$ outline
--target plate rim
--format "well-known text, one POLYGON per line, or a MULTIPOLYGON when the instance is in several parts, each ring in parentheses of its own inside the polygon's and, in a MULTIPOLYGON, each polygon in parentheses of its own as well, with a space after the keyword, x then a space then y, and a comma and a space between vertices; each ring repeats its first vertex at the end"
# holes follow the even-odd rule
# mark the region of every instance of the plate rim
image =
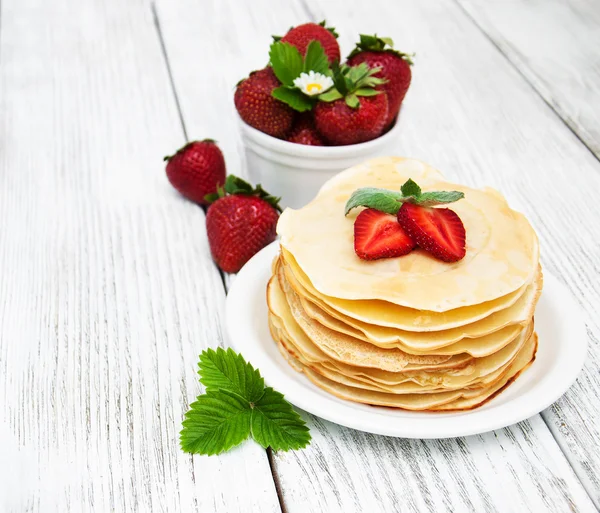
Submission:
MULTIPOLYGON (((338 398, 320 389, 320 393, 310 390, 310 386, 317 388, 301 373, 294 371, 293 377, 286 375, 277 362, 272 361, 263 348, 250 346, 237 338, 237 332, 240 328, 240 310, 246 302, 247 291, 243 289, 248 283, 256 285, 268 269, 267 275, 271 275, 271 264, 280 247, 277 240, 256 254, 240 271, 233 282, 227 295, 225 313, 225 331, 229 344, 238 351, 260 371, 266 382, 285 395, 288 401, 299 408, 324 419, 343 426, 375 434, 406 438, 425 439, 450 438, 484 433, 512 425, 538 414, 556 401, 570 388, 577 378, 587 359, 589 342, 582 312, 567 287, 549 271, 544 270, 544 285, 541 298, 560 294, 562 307, 573 331, 573 339, 578 340, 577 351, 572 354, 562 380, 555 380, 535 406, 528 405, 531 393, 525 393, 494 406, 492 399, 485 409, 476 409, 457 412, 413 412, 417 415, 428 415, 409 420, 412 412, 401 409, 403 416, 397 418, 398 422, 391 422, 391 417, 371 406, 338 398), (360 411, 357 406, 375 409, 372 411, 360 411), (461 422, 467 417, 478 422, 461 422), (503 415, 493 414, 499 410, 503 411, 503 415), (308 383, 310 393, 306 395, 308 383), (436 422, 443 418, 447 422, 436 422)), ((266 284, 265 280, 263 298, 266 305, 266 284)))

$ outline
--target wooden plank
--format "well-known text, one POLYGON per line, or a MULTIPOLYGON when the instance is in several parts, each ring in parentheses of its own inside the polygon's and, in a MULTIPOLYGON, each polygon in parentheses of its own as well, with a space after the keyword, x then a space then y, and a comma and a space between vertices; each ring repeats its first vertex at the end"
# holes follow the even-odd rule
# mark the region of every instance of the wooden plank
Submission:
POLYGON ((544 99, 595 154, 600 157, 600 22, 600 9, 597 0, 571 0, 567 2, 559 0, 515 0, 510 2, 482 0, 457 0, 500 50, 523 75, 544 99))
MULTIPOLYGON (((594 234, 598 234, 599 206, 594 202, 592 190, 600 186, 598 164, 455 4, 440 1, 423 3, 373 1, 368 10, 357 0, 313 1, 308 3, 311 19, 332 21, 342 33, 343 54, 348 53, 359 31, 394 36, 400 48, 418 52, 414 83, 402 115, 403 130, 398 141, 398 153, 428 160, 454 178, 472 185, 490 184, 502 189, 513 203, 525 211, 536 225, 544 246, 544 265, 567 281, 590 315, 600 296, 598 284, 580 278, 596 270, 593 258, 597 253, 594 234), (569 181, 575 165, 585 186, 581 190, 569 181), (585 196, 581 204, 574 204, 564 195, 565 189, 585 196)), ((286 511, 466 511, 595 511, 594 506, 539 415, 517 426, 478 437, 439 441, 409 441, 373 436, 340 427, 307 415, 315 440, 306 451, 274 454, 273 460, 286 511)), ((197 127, 202 136, 215 134, 226 150, 228 161, 237 163, 242 153, 236 128, 232 97, 235 81, 265 62, 270 34, 306 19, 301 6, 253 2, 245 6, 223 2, 215 6, 192 0, 159 3, 159 14, 186 124, 197 127), (197 90, 207 81, 228 94, 209 103, 197 90), (211 28, 198 32, 193 19, 212 19, 211 28), (214 44, 217 34, 227 34, 226 43, 214 44)), ((594 382, 588 394, 579 385, 568 396, 589 402, 583 414, 591 423, 568 423, 564 429, 590 447, 599 447, 594 439, 593 420, 598 416, 597 377, 588 371, 582 379, 594 382)), ((591 450, 586 462, 593 466, 599 464, 591 450)))
POLYGON ((300 453, 275 454, 275 466, 287 511, 294 512, 315 511, 344 512, 349 511, 380 512, 428 511, 437 512, 476 511, 530 511, 534 512, 595 511, 592 503, 576 479, 539 415, 529 421, 505 430, 465 438, 442 440, 410 440, 376 436, 341 427, 311 416, 310 424, 314 440, 311 446, 300 453))
POLYGON ((224 295, 220 277, 209 257, 202 210, 174 193, 164 176, 162 156, 182 144, 184 139, 150 6, 146 2, 2 0, 2 29, 0 33, 0 233, 0 457, 0 512, 96 512, 281 511, 265 452, 251 442, 219 458, 191 457, 178 450, 178 435, 183 414, 200 389, 196 373, 197 355, 205 347, 222 343, 221 323, 224 295))

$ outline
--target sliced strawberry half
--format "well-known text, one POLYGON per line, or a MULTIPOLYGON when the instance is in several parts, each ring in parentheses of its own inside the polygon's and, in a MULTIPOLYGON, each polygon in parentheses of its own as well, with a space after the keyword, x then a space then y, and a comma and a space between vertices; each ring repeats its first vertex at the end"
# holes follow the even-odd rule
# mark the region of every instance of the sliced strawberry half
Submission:
POLYGON ((384 258, 398 257, 409 253, 416 245, 400 225, 394 216, 374 209, 366 209, 357 216, 354 225, 354 246, 357 256, 364 260, 374 260, 384 258))
POLYGON ((452 210, 448 208, 432 208, 419 206, 405 201, 401 207, 397 215, 398 222, 417 245, 435 257, 446 262, 455 262, 460 260, 466 255, 465 240, 466 236, 464 226, 458 215, 452 210))

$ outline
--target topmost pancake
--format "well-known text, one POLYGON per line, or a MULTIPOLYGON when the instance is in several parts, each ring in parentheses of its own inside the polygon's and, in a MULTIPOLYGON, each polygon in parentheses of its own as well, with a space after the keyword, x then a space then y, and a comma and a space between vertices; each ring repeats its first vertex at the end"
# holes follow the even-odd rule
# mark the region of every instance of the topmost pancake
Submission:
POLYGON ((372 160, 343 172, 326 183, 313 201, 299 210, 286 209, 280 218, 277 229, 283 247, 293 255, 297 263, 318 291, 328 296, 344 299, 379 299, 410 308, 440 312, 486 302, 508 294, 531 282, 538 266, 539 252, 537 236, 523 215, 510 209, 503 197, 492 189, 478 190, 442 181, 440 173, 423 162, 395 157, 387 157, 372 160), (358 209, 344 217, 344 206, 353 191, 361 187, 378 187, 397 191, 408 178, 415 180, 424 191, 439 190, 460 190, 466 197, 450 206, 459 215, 466 229, 466 255, 461 261, 450 264, 434 259, 420 249, 405 256, 368 262, 357 258, 353 246, 353 226, 358 209))

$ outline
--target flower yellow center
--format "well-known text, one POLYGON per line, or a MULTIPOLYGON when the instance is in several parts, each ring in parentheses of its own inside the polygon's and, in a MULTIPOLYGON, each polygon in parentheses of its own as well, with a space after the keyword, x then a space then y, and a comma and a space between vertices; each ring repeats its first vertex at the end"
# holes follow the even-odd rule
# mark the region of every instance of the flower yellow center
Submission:
POLYGON ((306 89, 308 93, 319 92, 323 89, 323 86, 321 84, 317 83, 310 83, 306 85, 306 89))

